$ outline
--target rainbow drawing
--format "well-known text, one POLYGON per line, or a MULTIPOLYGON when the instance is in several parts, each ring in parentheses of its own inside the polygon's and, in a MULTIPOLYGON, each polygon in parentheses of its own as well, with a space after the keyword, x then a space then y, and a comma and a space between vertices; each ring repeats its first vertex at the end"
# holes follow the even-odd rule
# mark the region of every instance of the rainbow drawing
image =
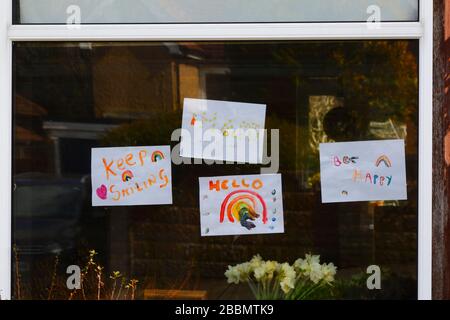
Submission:
POLYGON ((241 225, 249 230, 256 227, 252 221, 254 221, 261 216, 257 213, 262 210, 262 220, 265 225, 268 221, 267 214, 267 207, 265 202, 259 194, 250 190, 237 190, 228 194, 223 201, 221 205, 220 218, 220 223, 223 223, 225 216, 225 211, 229 221, 232 222, 238 221, 241 225))
POLYGON ((392 165, 390 159, 385 155, 381 155, 376 161, 375 165, 376 165, 377 168, 381 163, 383 163, 387 166, 385 167, 391 167, 392 165))
POLYGON ((160 160, 163 160, 164 159, 164 155, 161 151, 157 150, 152 153, 151 158, 152 162, 156 162, 160 160))
POLYGON ((125 182, 129 181, 134 177, 133 173, 129 170, 125 170, 122 174, 122 181, 125 182))

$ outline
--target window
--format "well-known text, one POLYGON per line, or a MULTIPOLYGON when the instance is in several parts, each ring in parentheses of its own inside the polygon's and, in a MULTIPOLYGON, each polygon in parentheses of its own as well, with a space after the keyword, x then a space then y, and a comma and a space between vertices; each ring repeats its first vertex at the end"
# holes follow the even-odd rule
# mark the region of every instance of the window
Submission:
MULTIPOLYGON (((403 41, 309 41, 171 42, 15 43, 14 50, 14 141, 13 243, 16 247, 21 275, 21 298, 40 298, 51 279, 56 255, 59 262, 57 275, 65 276, 64 269, 67 265, 83 265, 90 249, 95 249, 107 275, 117 269, 125 275, 139 280, 138 298, 148 298, 160 290, 178 289, 188 292, 202 292, 208 298, 251 299, 250 291, 228 287, 224 275, 227 265, 248 261, 255 254, 278 261, 293 261, 307 252, 320 254, 323 261, 336 263, 344 285, 364 275, 367 265, 376 264, 382 268, 384 289, 375 293, 366 289, 365 280, 355 288, 341 290, 330 298, 351 298, 414 299, 417 294, 417 266, 418 106, 418 42, 403 41), (267 104, 266 129, 280 129, 280 172, 283 177, 283 199, 285 215, 285 234, 200 238, 198 177, 209 176, 259 173, 259 165, 172 165, 174 205, 165 206, 91 207, 90 152, 92 147, 159 145, 169 144, 171 133, 181 125, 182 102, 185 97, 248 102, 267 104), (408 200, 333 204, 321 204, 320 196, 318 142, 401 138, 406 140, 408 200)), ((71 294, 66 288, 53 291, 54 296, 63 299, 71 294)))
POLYGON ((364 268, 374 262, 380 264, 389 286, 383 291, 343 290, 335 298, 351 295, 355 298, 431 298, 432 150, 432 2, 415 0, 369 1, 381 9, 380 25, 368 25, 364 22, 377 17, 377 7, 369 8, 360 1, 344 1, 352 7, 335 2, 325 11, 323 1, 306 2, 302 10, 273 10, 273 5, 262 6, 256 11, 239 5, 239 15, 232 11, 234 2, 226 2, 231 10, 213 11, 206 6, 190 7, 185 3, 173 13, 142 9, 150 4, 160 8, 170 2, 139 1, 135 8, 122 9, 118 1, 71 1, 72 7, 67 2, 0 0, 0 115, 0 149, 4 170, 0 170, 0 220, 0 298, 48 298, 49 268, 58 271, 52 297, 67 297, 66 270, 69 263, 85 265, 89 249, 96 249, 95 259, 104 267, 105 280, 111 270, 120 270, 126 277, 140 280, 136 297, 140 299, 173 297, 174 288, 180 298, 239 298, 252 297, 245 287, 226 287, 224 273, 226 265, 244 261, 257 252, 269 259, 290 260, 310 251, 322 255, 322 260, 338 265, 340 280, 364 281, 364 268), (280 168, 285 194, 286 233, 269 236, 200 238, 198 219, 198 176, 258 173, 259 166, 173 166, 174 206, 93 208, 90 203, 89 159, 91 147, 106 145, 115 146, 169 142, 165 134, 181 124, 180 110, 184 97, 238 100, 268 104, 267 128, 284 127, 280 168), (408 201, 321 205, 317 180, 317 144, 321 141, 342 141, 386 138, 405 138, 408 187, 408 201), (156 122, 159 132, 149 130, 148 124, 156 122), (350 125, 350 130, 339 130, 342 124, 350 125))

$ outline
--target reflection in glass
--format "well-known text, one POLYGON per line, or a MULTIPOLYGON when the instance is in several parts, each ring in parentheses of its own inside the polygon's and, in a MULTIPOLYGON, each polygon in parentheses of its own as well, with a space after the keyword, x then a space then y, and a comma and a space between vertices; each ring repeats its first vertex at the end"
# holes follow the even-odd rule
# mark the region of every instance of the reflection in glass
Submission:
POLYGON ((265 0, 251 1, 229 0, 225 1, 215 0, 135 0, 131 2, 125 1, 95 0, 16 0, 16 23, 64 24, 69 23, 118 23, 188 23, 273 22, 340 22, 393 21, 418 21, 419 0, 318 0, 314 1, 306 0, 265 0))
MULTIPOLYGON (((101 299, 111 298, 111 290, 120 288, 122 277, 109 275, 118 270, 127 278, 125 285, 133 284, 129 279, 137 279, 135 298, 248 298, 252 295, 245 286, 228 286, 224 274, 227 266, 249 260, 256 253, 267 259, 291 262, 309 252, 322 255, 320 260, 338 265, 338 282, 331 298, 415 298, 417 290, 417 95, 417 41, 324 41, 319 42, 212 42, 140 43, 15 43, 14 50, 14 144, 13 240, 15 247, 14 298, 84 298, 81 291, 72 296, 66 285, 66 269, 68 265, 95 266, 88 263, 90 257, 103 266, 101 299), (253 165, 172 165, 174 206, 91 207, 90 164, 90 148, 103 146, 177 145, 169 139, 173 131, 181 126, 182 101, 185 97, 267 104, 266 129, 280 129, 280 172, 283 176, 283 197, 285 216, 285 234, 200 238, 199 220, 198 177, 259 173, 260 167, 253 165), (328 204, 321 204, 318 147, 319 142, 383 139, 405 138, 408 187, 408 201, 388 201, 328 204), (366 286, 366 268, 374 263, 382 268, 383 290, 369 291, 366 286)), ((97 273, 93 273, 84 288, 86 298, 97 299, 97 273)), ((124 288, 119 298, 131 298, 131 290, 126 297, 124 288)))

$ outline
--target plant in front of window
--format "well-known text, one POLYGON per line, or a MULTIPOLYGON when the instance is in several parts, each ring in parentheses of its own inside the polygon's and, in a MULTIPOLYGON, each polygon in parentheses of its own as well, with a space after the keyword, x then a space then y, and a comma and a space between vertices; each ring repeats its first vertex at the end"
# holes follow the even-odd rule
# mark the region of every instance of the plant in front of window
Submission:
POLYGON ((105 267, 100 264, 96 258, 98 254, 95 250, 89 250, 87 260, 84 261, 84 267, 80 268, 80 272, 78 277, 74 274, 75 278, 79 278, 79 285, 75 288, 68 288, 67 268, 60 268, 62 259, 58 253, 51 264, 49 259, 39 261, 41 266, 39 270, 43 270, 38 277, 27 277, 25 282, 23 282, 21 261, 20 249, 14 245, 13 247, 14 261, 14 294, 13 298, 19 300, 39 299, 56 300, 62 300, 66 299, 71 300, 134 300, 138 295, 137 289, 139 281, 135 279, 128 279, 119 271, 112 271, 109 277, 110 281, 105 280, 106 276, 105 267))
POLYGON ((337 268, 331 263, 320 263, 320 256, 307 254, 304 259, 300 258, 295 261, 291 266, 289 263, 280 263, 276 261, 263 260, 260 255, 256 255, 249 261, 233 266, 229 266, 225 274, 229 284, 247 283, 249 286, 254 296, 258 300, 306 300, 325 295, 330 292, 335 278, 337 268))
POLYGON ((120 271, 113 271, 109 277, 112 283, 110 293, 105 290, 106 285, 104 281, 104 267, 97 262, 95 258, 98 254, 95 250, 89 250, 89 256, 86 264, 82 271, 80 289, 73 289, 70 293, 69 300, 75 299, 78 292, 81 291, 81 299, 87 300, 88 299, 86 291, 95 291, 96 300, 135 300, 137 286, 139 281, 135 279, 130 279, 127 285, 127 280, 120 271), (126 289, 124 293, 122 290, 126 289), (118 282, 120 285, 118 288, 118 282))

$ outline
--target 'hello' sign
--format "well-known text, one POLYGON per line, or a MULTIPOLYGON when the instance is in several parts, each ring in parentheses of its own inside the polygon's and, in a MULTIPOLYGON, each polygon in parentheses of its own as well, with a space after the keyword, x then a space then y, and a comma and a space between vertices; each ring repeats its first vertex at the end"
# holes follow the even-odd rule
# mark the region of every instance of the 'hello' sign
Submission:
POLYGON ((268 174, 264 175, 250 175, 203 177, 199 178, 200 194, 200 210, 201 236, 246 235, 278 233, 284 233, 284 227, 282 187, 281 174, 268 174))

